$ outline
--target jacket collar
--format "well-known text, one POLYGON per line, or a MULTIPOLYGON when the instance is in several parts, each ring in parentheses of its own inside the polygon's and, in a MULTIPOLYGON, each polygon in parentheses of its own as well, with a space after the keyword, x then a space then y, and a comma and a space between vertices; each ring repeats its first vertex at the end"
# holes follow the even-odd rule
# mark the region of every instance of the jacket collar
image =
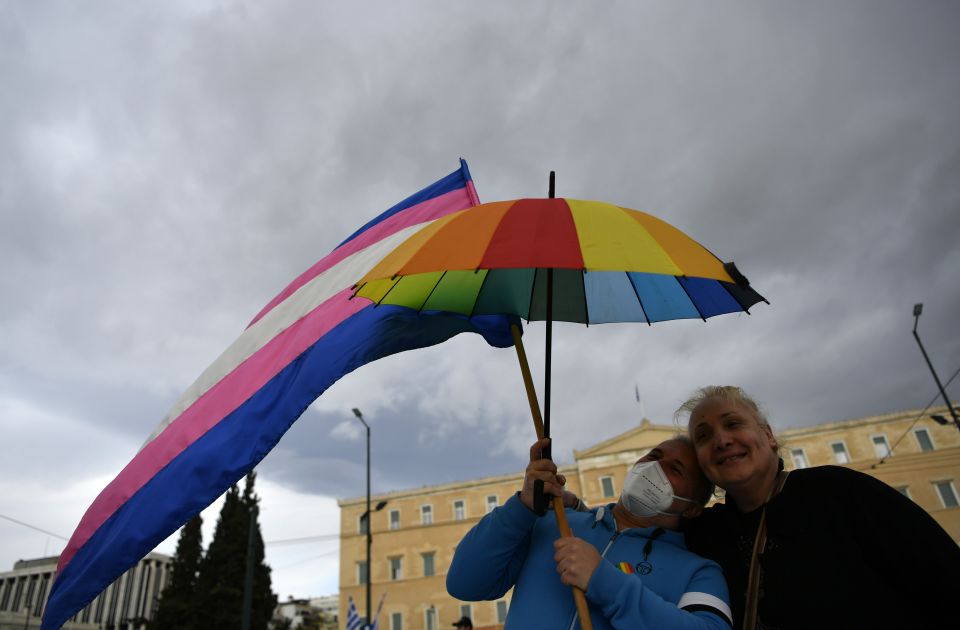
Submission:
MULTIPOLYGON (((610 503, 605 506, 601 506, 596 509, 593 526, 595 527, 601 523, 611 534, 617 531, 617 527, 613 512, 614 503, 610 503)), ((680 531, 665 529, 659 540, 668 542, 680 548, 686 548, 684 534, 680 531)), ((634 527, 621 530, 618 534, 625 536, 649 538, 658 527, 634 527)))

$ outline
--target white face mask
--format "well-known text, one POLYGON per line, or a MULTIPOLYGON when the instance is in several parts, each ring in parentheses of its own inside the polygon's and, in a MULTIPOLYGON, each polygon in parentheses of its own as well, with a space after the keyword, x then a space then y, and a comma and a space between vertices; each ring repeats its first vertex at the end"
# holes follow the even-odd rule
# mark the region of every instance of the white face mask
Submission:
POLYGON ((659 461, 650 461, 636 463, 626 475, 621 495, 621 501, 626 509, 636 516, 645 517, 659 515, 679 516, 667 511, 675 499, 695 504, 695 501, 675 495, 672 486, 659 461))

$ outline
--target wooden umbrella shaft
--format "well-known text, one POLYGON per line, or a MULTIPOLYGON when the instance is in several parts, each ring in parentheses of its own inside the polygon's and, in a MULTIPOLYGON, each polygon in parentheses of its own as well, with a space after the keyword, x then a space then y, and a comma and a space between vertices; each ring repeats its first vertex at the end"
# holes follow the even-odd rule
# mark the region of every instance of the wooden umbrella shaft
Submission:
MULTIPOLYGON (((544 426, 536 396, 531 375, 519 329, 516 325, 512 323, 511 330, 532 416, 538 439, 542 439, 544 435, 544 426)), ((587 603, 584 592, 578 588, 571 586, 582 630, 592 630, 592 624, 587 603)), ((552 498, 552 504, 556 517, 561 536, 569 538, 573 535, 565 514, 562 497, 556 496, 552 498)))

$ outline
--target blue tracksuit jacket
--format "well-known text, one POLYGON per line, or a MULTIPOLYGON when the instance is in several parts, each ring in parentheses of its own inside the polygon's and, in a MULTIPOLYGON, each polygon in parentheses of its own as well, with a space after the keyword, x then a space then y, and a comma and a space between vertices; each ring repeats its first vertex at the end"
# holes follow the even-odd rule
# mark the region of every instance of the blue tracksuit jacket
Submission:
MULTIPOLYGON (((586 593, 594 629, 679 629, 730 629, 727 588, 719 565, 687 551, 681 532, 667 531, 655 539, 645 561, 642 553, 654 528, 635 528, 617 532, 611 505, 586 512, 566 511, 573 534, 594 545, 604 558, 590 579, 586 593)), ((453 597, 465 601, 493 600, 501 598, 511 587, 515 587, 505 626, 505 630, 557 629, 580 628, 570 587, 562 584, 555 568, 553 543, 559 535, 554 514, 550 513, 540 519, 515 496, 485 516, 459 543, 447 577, 447 590, 453 597)))

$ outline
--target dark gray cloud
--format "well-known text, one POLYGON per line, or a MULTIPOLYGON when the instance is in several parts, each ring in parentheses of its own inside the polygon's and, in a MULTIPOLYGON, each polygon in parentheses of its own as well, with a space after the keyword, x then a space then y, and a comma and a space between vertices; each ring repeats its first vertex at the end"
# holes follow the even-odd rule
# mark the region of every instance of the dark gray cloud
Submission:
MULTIPOLYGON (((926 303, 919 330, 943 379, 957 370, 960 249, 960 74, 960 11, 952 1, 872 2, 603 3, 312 3, 294 1, 265 4, 242 2, 77 5, 65 2, 8 4, 0 16, 0 296, 0 426, 3 430, 1 479, 21 481, 4 486, 0 512, 67 534, 98 489, 115 474, 182 392, 278 290, 366 220, 468 159, 482 200, 545 195, 547 171, 557 170, 559 195, 615 202, 663 217, 738 265, 770 302, 747 315, 653 326, 556 327, 553 411, 558 458, 636 425, 642 415, 663 423, 693 388, 712 382, 741 383, 765 402, 776 426, 795 426, 924 406, 935 387, 912 336, 912 304, 926 303)), ((263 483, 298 496, 357 496, 363 492, 362 441, 350 435, 350 407, 361 406, 374 428, 374 488, 397 489, 521 470, 532 430, 512 350, 494 350, 475 338, 461 337, 435 348, 392 357, 348 375, 320 398, 262 464, 263 483)), ((534 324, 526 332, 527 349, 542 390, 543 326, 534 324)), ((43 544, 18 534, 0 549, 0 566, 43 544)))

